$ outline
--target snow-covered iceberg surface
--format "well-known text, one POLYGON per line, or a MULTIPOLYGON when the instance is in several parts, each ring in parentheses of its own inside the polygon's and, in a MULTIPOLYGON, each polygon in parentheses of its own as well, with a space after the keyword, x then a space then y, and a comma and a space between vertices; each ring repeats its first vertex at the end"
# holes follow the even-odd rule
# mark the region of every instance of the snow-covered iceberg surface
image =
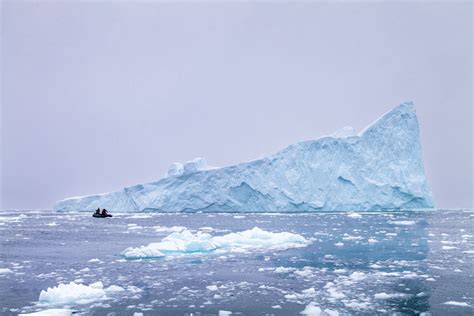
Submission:
POLYGON ((58 202, 53 208, 58 211, 92 211, 99 207, 118 212, 156 211, 161 212, 268 212, 351 211, 429 208, 433 207, 431 192, 424 173, 418 123, 413 103, 403 103, 384 115, 358 134, 354 134, 350 127, 341 132, 317 139, 293 144, 273 155, 261 159, 221 168, 208 168, 204 160, 198 159, 182 164, 176 163, 171 166, 167 175, 156 182, 127 187, 117 192, 66 199, 58 202))
POLYGON ((213 236, 207 233, 198 232, 194 234, 188 230, 173 233, 164 238, 159 242, 136 248, 128 248, 123 251, 122 255, 129 259, 150 258, 154 258, 184 254, 209 252, 214 251, 221 253, 230 252, 244 252, 261 250, 268 251, 287 250, 285 249, 305 247, 311 242, 302 236, 297 234, 287 232, 273 233, 255 227, 252 229, 235 233, 231 233, 220 236, 213 236))

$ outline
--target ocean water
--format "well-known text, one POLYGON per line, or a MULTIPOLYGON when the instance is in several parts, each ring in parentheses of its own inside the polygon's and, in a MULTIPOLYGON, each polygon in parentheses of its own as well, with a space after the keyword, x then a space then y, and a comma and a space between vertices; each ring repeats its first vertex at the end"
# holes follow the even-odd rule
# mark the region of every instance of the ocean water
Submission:
POLYGON ((60 214, 48 211, 0 212, 0 314, 12 315, 56 308, 70 308, 78 314, 97 315, 132 315, 138 312, 147 315, 218 315, 230 311, 234 315, 299 315, 304 309, 308 312, 317 307, 326 315, 399 313, 409 315, 424 313, 435 315, 474 315, 474 210, 451 211, 439 210, 418 212, 281 214, 114 214, 114 218, 96 219, 85 213, 60 214), (193 232, 205 232, 217 236, 258 227, 271 233, 288 232, 300 235, 310 241, 308 246, 283 250, 263 248, 248 250, 193 252, 159 258, 128 260, 120 253, 129 247, 137 247, 159 241, 171 233, 166 228, 182 226, 193 232), (68 282, 89 285, 99 281, 106 287, 114 285, 124 289, 89 302, 55 303, 38 301, 41 291, 68 282))

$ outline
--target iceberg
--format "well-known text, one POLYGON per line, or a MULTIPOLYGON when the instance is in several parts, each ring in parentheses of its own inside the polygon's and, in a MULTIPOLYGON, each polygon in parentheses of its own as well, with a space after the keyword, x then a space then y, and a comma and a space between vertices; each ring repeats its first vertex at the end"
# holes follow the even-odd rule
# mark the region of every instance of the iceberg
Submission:
POLYGON ((70 198, 57 202, 53 209, 57 211, 92 211, 100 207, 116 212, 304 212, 331 211, 372 211, 429 208, 433 207, 432 194, 425 176, 420 139, 419 126, 413 102, 407 102, 396 107, 357 134, 349 126, 331 135, 294 144, 274 154, 261 159, 220 168, 209 168, 204 159, 198 158, 183 164, 174 163, 165 176, 155 182, 131 186, 115 192, 70 198))

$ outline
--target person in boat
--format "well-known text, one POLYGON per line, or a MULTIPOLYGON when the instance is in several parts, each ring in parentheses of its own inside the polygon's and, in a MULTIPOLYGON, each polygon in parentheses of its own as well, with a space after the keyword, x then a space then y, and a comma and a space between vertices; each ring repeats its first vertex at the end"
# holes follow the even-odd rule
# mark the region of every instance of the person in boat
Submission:
POLYGON ((107 216, 108 214, 106 209, 104 208, 102 211, 102 216, 107 216))
POLYGON ((99 207, 95 212, 95 214, 100 215, 101 212, 99 207))

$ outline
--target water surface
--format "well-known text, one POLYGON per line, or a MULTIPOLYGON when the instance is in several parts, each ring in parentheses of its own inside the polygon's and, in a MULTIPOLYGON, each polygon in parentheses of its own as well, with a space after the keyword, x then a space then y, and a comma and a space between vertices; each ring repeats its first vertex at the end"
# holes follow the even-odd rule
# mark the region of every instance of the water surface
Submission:
POLYGON ((396 312, 409 315, 427 312, 436 315, 474 315, 474 211, 437 211, 425 212, 361 213, 269 214, 114 214, 114 218, 98 219, 84 213, 62 214, 48 211, 34 212, 0 212, 0 230, 1 238, 0 269, 10 269, 8 273, 0 273, 0 311, 3 316, 65 306, 47 306, 38 304, 40 291, 59 284, 72 282, 89 284, 100 281, 106 286, 115 285, 123 287, 125 291, 111 295, 107 299, 85 304, 73 304, 69 306, 80 313, 95 315, 132 315, 135 311, 147 315, 217 315, 220 310, 232 311, 233 315, 298 315, 310 303, 315 304, 328 314, 358 314, 396 312), (240 253, 196 253, 158 259, 126 260, 119 254, 128 247, 136 247, 159 241, 170 233, 156 227, 183 226, 190 230, 219 235, 246 230, 256 227, 272 232, 290 232, 302 235, 312 241, 307 247, 278 251, 262 250, 240 253))

